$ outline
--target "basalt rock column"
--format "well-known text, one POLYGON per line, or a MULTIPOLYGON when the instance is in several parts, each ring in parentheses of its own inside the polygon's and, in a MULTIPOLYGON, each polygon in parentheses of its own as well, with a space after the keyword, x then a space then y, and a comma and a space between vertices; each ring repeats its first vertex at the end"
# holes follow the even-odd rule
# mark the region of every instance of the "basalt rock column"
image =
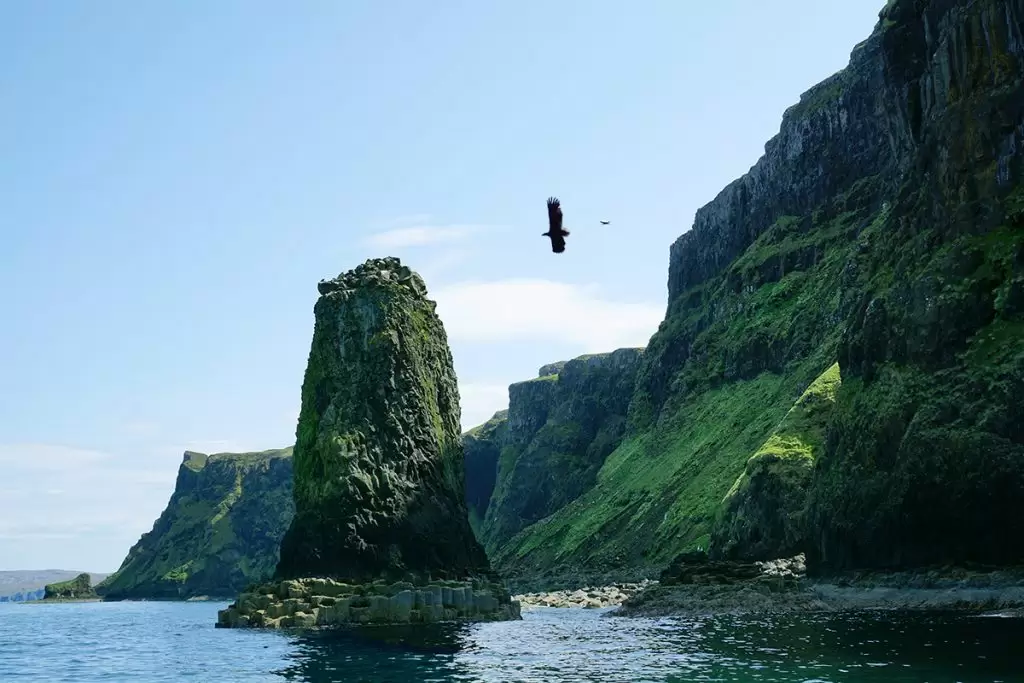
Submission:
POLYGON ((326 577, 352 582, 424 578, 456 579, 489 575, 488 559, 470 529, 465 501, 458 389, 446 334, 421 277, 394 258, 372 259, 335 279, 318 283, 320 297, 315 306, 315 329, 304 380, 294 459, 295 517, 283 540, 277 578, 326 577))

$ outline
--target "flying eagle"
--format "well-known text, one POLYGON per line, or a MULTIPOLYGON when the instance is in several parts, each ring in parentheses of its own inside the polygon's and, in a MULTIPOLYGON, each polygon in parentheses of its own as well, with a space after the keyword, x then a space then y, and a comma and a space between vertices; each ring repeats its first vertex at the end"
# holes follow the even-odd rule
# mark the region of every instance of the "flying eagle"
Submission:
POLYGON ((549 231, 541 234, 550 237, 553 253, 562 253, 565 249, 565 239, 563 239, 571 233, 562 229, 562 213, 558 199, 550 196, 547 200, 547 205, 549 221, 549 231))

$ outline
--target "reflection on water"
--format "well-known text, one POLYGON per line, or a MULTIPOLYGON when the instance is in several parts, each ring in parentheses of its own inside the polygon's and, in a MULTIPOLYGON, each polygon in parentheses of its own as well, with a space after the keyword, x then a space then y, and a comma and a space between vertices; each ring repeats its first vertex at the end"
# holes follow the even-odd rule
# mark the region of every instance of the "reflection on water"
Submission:
POLYGON ((433 682, 532 683, 536 682, 677 683, 682 681, 875 682, 965 683, 1024 680, 1024 619, 885 612, 838 615, 805 615, 687 619, 628 619, 600 617, 605 610, 545 609, 525 612, 523 621, 467 625, 373 628, 304 634, 213 628, 217 610, 226 603, 124 603, 0 605, 0 682, 38 681, 164 683, 402 683, 433 682))
POLYGON ((526 612, 524 622, 432 627, 427 630, 396 628, 310 634, 294 637, 289 665, 277 671, 284 679, 312 683, 418 681, 483 681, 489 683, 548 681, 653 682, 688 681, 1024 681, 1024 621, 1016 619, 985 619, 946 614, 912 614, 884 612, 837 615, 798 615, 754 618, 729 616, 692 620, 670 619, 646 620, 598 618, 594 611, 553 609, 526 612))
POLYGON ((455 655, 472 647, 471 627, 467 625, 425 625, 418 628, 382 626, 309 633, 294 637, 292 650, 289 654, 290 664, 276 672, 286 680, 313 683, 353 682, 382 683, 405 681, 443 681, 476 680, 455 662, 455 655))

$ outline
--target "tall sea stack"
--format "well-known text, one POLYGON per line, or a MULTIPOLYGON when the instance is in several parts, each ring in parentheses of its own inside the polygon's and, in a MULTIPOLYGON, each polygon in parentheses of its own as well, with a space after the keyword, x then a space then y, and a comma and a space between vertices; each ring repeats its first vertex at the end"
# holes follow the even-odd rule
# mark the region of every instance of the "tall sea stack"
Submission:
POLYGON ((306 626, 353 622, 362 623, 518 618, 518 607, 500 585, 468 523, 458 390, 446 334, 421 277, 394 258, 372 259, 337 278, 319 283, 313 339, 302 389, 302 401, 293 459, 295 516, 282 542, 275 584, 244 594, 218 618, 221 626, 306 626))
POLYGON ((277 571, 280 578, 323 576, 353 581, 407 577, 410 573, 458 579, 488 571, 487 557, 472 533, 465 503, 458 388, 445 332, 420 276, 393 258, 369 261, 336 279, 319 283, 320 298, 315 306, 315 330, 304 380, 294 459, 296 516, 284 538, 277 571))

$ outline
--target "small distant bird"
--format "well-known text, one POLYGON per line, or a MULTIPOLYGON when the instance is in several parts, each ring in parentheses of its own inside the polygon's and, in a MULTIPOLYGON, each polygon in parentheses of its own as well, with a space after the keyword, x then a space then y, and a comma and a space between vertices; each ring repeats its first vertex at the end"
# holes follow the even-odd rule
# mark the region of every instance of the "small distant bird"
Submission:
POLYGON ((600 224, 605 225, 607 225, 611 222, 607 220, 599 220, 600 224))
POLYGON ((558 198, 550 197, 547 200, 547 205, 549 221, 549 231, 541 234, 550 237, 553 253, 562 253, 565 249, 565 239, 563 239, 571 233, 562 229, 562 221, 563 217, 558 198))

